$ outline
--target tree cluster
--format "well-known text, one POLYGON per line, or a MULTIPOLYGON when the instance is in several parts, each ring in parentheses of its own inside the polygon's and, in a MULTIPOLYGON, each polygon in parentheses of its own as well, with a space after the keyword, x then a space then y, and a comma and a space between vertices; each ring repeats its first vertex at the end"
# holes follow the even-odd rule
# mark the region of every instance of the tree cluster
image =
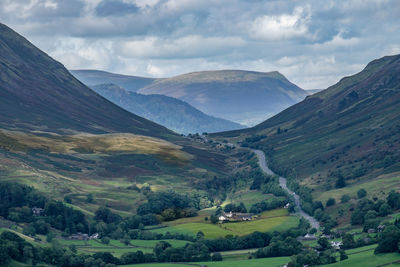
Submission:
POLYGON ((88 223, 84 214, 80 211, 75 210, 67 206, 62 202, 49 199, 42 194, 30 187, 16 183, 4 182, 0 182, 0 215, 12 221, 26 223, 30 224, 25 231, 29 234, 33 235, 38 234, 47 234, 50 226, 67 233, 88 232, 88 223), (41 209, 40 214, 34 214, 32 210, 33 208, 37 208, 41 209))
POLYGON ((163 220, 168 221, 174 220, 179 218, 188 217, 192 217, 197 215, 198 203, 195 203, 194 199, 186 195, 182 195, 177 193, 173 191, 168 191, 164 192, 150 192, 147 196, 148 202, 141 205, 137 208, 137 214, 142 215, 154 214, 161 215, 163 220))

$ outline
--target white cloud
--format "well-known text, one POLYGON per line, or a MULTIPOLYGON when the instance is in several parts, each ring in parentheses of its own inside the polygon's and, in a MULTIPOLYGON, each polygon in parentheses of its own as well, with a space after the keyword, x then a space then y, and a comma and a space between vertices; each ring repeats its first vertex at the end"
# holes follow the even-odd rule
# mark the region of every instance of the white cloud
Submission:
POLYGON ((137 40, 121 42, 118 49, 121 53, 123 55, 127 57, 140 58, 183 58, 206 57, 219 55, 230 52, 230 49, 238 48, 244 45, 245 41, 237 37, 204 37, 196 35, 191 35, 176 39, 163 39, 155 37, 147 37, 141 40, 137 40))
POLYGON ((311 19, 311 15, 309 13, 309 8, 297 7, 292 14, 271 15, 267 15, 258 17, 252 22, 250 30, 250 35, 256 39, 267 40, 276 40, 289 39, 295 37, 305 37, 308 33, 308 29, 307 25, 311 19))
POLYGON ((148 74, 150 74, 150 76, 155 77, 164 77, 165 73, 165 71, 161 68, 156 66, 151 63, 148 64, 146 69, 148 74))
POLYGON ((44 3, 44 7, 47 8, 53 9, 57 9, 58 5, 57 3, 51 0, 45 0, 44 3))
POLYGON ((344 31, 340 31, 337 35, 335 35, 332 39, 321 44, 317 44, 313 45, 315 49, 342 49, 343 47, 348 48, 352 46, 355 46, 359 44, 361 40, 357 37, 344 38, 343 35, 344 35, 344 31))
POLYGON ((72 69, 88 68, 89 69, 107 69, 110 65, 112 61, 112 56, 111 43, 106 41, 101 41, 93 42, 85 40, 81 38, 69 38, 65 39, 63 38, 58 40, 50 53, 55 58, 63 63, 67 68, 72 69))
POLYGON ((279 70, 290 80, 304 88, 325 88, 338 81, 341 77, 360 71, 370 60, 386 55, 400 53, 400 6, 397 0, 360 0, 338 1, 334 0, 270 1, 210 0, 112 0, 134 4, 140 8, 131 13, 128 12, 122 16, 114 15, 99 18, 96 9, 102 0, 0 0, 0 16, 3 22, 25 36, 37 46, 70 68, 93 68, 141 76, 167 77, 193 71, 220 69, 241 69, 261 71, 279 70))

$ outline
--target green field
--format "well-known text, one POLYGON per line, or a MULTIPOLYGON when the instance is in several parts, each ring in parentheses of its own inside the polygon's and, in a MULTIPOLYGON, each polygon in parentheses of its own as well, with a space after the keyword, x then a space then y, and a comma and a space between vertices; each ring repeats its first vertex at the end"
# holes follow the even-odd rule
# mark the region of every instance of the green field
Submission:
POLYGON ((340 189, 336 189, 323 192, 317 191, 312 195, 316 200, 320 200, 324 203, 330 198, 335 198, 338 204, 342 195, 346 194, 353 198, 357 198, 357 191, 362 188, 366 189, 368 193, 369 197, 375 196, 379 198, 386 198, 388 192, 389 192, 396 188, 400 188, 400 173, 394 173, 390 174, 381 175, 372 180, 365 181, 361 181, 350 185, 340 189))
POLYGON ((219 225, 215 225, 208 223, 184 223, 186 224, 182 224, 174 226, 152 230, 152 232, 161 233, 171 232, 172 233, 180 233, 192 235, 196 235, 198 231, 202 231, 205 235, 206 238, 212 238, 225 237, 226 235, 233 234, 232 232, 224 229, 219 225))
POLYGON ((78 248, 78 251, 84 253, 93 254, 99 252, 109 252, 115 256, 116 257, 120 257, 125 253, 132 252, 141 251, 144 253, 152 253, 154 249, 150 248, 146 248, 138 247, 137 248, 133 247, 114 247, 106 246, 104 247, 90 247, 78 248))
POLYGON ((163 228, 152 230, 152 232, 165 234, 166 232, 175 233, 177 232, 192 235, 196 235, 200 230, 204 233, 206 238, 215 238, 224 237, 227 235, 245 235, 253 233, 254 231, 258 231, 262 232, 287 230, 288 229, 297 226, 299 219, 294 216, 289 216, 287 209, 274 209, 276 210, 267 211, 260 214, 258 219, 247 222, 237 222, 218 224, 214 225, 209 223, 203 223, 199 222, 195 223, 184 223, 163 228))
POLYGON ((210 267, 259 267, 263 266, 274 267, 282 266, 290 261, 290 257, 277 257, 275 258, 267 258, 261 259, 243 260, 233 261, 211 262, 202 262, 190 264, 178 263, 153 264, 145 264, 129 265, 125 265, 125 267, 170 267, 183 266, 181 267, 190 266, 200 266, 202 265, 210 267))
POLYGON ((236 192, 237 193, 231 195, 225 200, 221 206, 223 207, 230 203, 238 204, 242 201, 244 203, 246 208, 249 210, 253 204, 276 197, 270 194, 264 194, 259 191, 252 190, 248 191, 236 192))
POLYGON ((118 240, 110 240, 110 244, 104 244, 99 241, 95 240, 90 240, 86 241, 82 240, 72 240, 56 239, 61 245, 66 246, 75 245, 80 253, 91 254, 98 252, 111 252, 114 256, 119 257, 123 254, 129 252, 135 252, 140 250, 145 253, 151 253, 156 244, 161 241, 165 241, 169 243, 174 247, 182 247, 191 242, 182 240, 131 240, 129 247, 118 240))
POLYGON ((229 223, 223 224, 224 228, 238 235, 245 235, 250 234, 256 231, 264 232, 285 230, 297 226, 299 221, 298 217, 292 216, 283 216, 281 217, 276 217, 256 220, 248 222, 229 223))
MULTIPOLYGON (((348 259, 334 264, 326 265, 324 266, 337 267, 365 267, 370 267, 381 266, 392 263, 394 264, 390 266, 400 266, 400 253, 393 253, 381 254, 375 255, 373 249, 357 252, 352 252, 355 254, 350 254, 350 251, 347 251, 349 257, 348 259)), ((359 250, 365 249, 365 247, 359 248, 359 250)))

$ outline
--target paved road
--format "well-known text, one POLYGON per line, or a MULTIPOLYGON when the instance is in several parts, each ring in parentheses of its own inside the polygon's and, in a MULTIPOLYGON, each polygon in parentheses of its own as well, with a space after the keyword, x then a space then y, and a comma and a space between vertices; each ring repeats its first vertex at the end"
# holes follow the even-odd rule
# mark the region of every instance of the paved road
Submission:
MULTIPOLYGON (((303 211, 300 205, 300 197, 294 192, 290 190, 287 186, 287 182, 286 178, 282 177, 279 177, 279 183, 281 187, 294 197, 295 202, 297 209, 297 211, 300 216, 305 218, 310 223, 312 228, 320 229, 319 228, 320 226, 318 221, 314 218, 303 211)), ((257 156, 261 169, 267 174, 272 175, 277 175, 271 171, 268 166, 267 163, 264 152, 260 150, 252 150, 257 156)))

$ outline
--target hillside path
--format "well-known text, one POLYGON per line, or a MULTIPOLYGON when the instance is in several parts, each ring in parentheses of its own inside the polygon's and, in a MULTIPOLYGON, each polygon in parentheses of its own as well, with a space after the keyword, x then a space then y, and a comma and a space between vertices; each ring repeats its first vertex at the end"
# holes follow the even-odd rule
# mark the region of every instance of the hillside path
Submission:
MULTIPOLYGON (((303 211, 300 205, 300 197, 294 192, 290 190, 287 186, 287 179, 283 177, 279 176, 279 183, 281 187, 291 195, 293 196, 295 200, 295 204, 297 208, 297 213, 302 217, 306 219, 310 224, 312 228, 316 228, 318 230, 320 227, 319 222, 313 217, 309 215, 303 211)), ((276 175, 273 171, 269 169, 265 156, 264 152, 260 150, 252 150, 257 156, 259 163, 260 167, 266 174, 271 175, 276 175)))

